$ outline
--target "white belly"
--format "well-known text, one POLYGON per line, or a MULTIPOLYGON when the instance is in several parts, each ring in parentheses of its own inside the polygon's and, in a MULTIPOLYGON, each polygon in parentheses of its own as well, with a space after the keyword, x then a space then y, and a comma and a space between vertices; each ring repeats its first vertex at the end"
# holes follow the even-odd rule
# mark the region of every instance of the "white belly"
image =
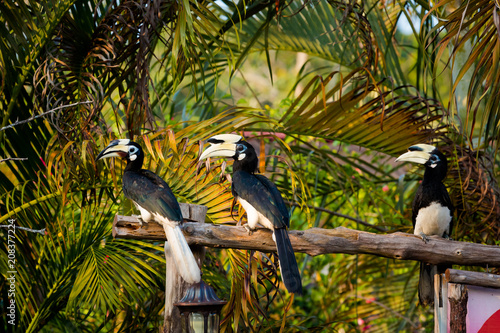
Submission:
POLYGON ((420 209, 416 218, 414 233, 415 235, 419 235, 422 233, 428 236, 437 235, 442 237, 445 233, 449 236, 449 229, 450 223, 452 218, 449 209, 436 202, 432 202, 430 206, 420 209))
POLYGON ((264 215, 259 212, 249 203, 245 200, 240 198, 238 198, 238 202, 239 202, 246 212, 247 216, 247 221, 248 225, 251 229, 255 229, 259 223, 266 228, 273 230, 274 230, 274 226, 271 221, 264 216, 264 215))

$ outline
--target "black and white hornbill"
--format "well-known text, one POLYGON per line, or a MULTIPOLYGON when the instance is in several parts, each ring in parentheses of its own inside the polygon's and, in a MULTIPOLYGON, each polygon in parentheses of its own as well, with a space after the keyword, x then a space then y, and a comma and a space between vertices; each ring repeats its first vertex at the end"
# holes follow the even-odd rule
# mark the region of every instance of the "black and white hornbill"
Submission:
POLYGON ((176 198, 166 182, 156 174, 146 169, 141 169, 144 161, 144 154, 140 145, 128 139, 112 140, 107 147, 99 153, 96 160, 111 157, 119 157, 127 160, 127 164, 124 170, 122 182, 123 190, 126 197, 130 199, 141 213, 141 217, 144 222, 156 221, 163 226, 168 241, 168 245, 180 274, 186 282, 192 284, 200 281, 201 277, 200 270, 196 261, 188 245, 180 228, 183 219, 180 207, 176 198))
MULTIPOLYGON (((429 239, 427 236, 434 235, 446 238, 449 238, 452 228, 452 220, 454 208, 447 190, 445 186, 442 182, 446 176, 447 172, 447 160, 444 154, 440 152, 437 148, 431 145, 423 144, 418 144, 408 148, 409 151, 398 157, 395 161, 407 161, 422 164, 425 166, 424 176, 414 198, 412 208, 412 219, 414 230, 414 234, 420 236, 427 243, 429 239)), ((419 296, 419 300, 422 305, 433 305, 434 299, 433 266, 425 263, 420 263, 419 296)), ((444 265, 437 265, 437 273, 442 273, 450 266, 444 265)))
POLYGON ((256 174, 258 170, 258 159, 255 149, 239 135, 231 134, 224 134, 211 137, 208 141, 211 145, 200 155, 200 160, 210 157, 232 157, 234 160, 232 178, 232 194, 244 209, 247 215, 247 230, 255 230, 259 224, 273 231, 273 239, 276 243, 281 274, 285 286, 290 293, 302 294, 302 283, 295 255, 288 235, 289 219, 289 213, 285 203, 276 185, 264 176, 256 174))

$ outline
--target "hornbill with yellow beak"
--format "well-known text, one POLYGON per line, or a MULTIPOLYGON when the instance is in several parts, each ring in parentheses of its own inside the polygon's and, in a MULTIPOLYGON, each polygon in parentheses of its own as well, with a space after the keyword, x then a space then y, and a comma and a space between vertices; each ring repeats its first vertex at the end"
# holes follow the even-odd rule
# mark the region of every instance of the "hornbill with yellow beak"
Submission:
MULTIPOLYGON (((425 165, 425 170, 423 180, 418 189, 414 198, 412 208, 412 219, 414 230, 414 234, 421 237, 426 244, 429 240, 427 236, 434 235, 446 238, 449 238, 452 228, 452 220, 454 208, 447 190, 445 186, 442 182, 446 176, 447 172, 447 159, 437 148, 431 145, 423 144, 418 144, 408 148, 409 151, 398 157, 395 161, 408 161, 425 165)), ((432 305, 434 301, 434 297, 433 266, 425 263, 420 263, 419 294, 419 300, 422 305, 432 305)), ((442 273, 450 266, 444 265, 437 265, 437 273, 442 273)))
POLYGON ((180 274, 186 282, 192 284, 200 281, 201 277, 198 265, 188 245, 180 228, 183 220, 182 214, 177 200, 166 182, 156 174, 148 170, 142 168, 144 158, 144 154, 140 145, 128 139, 112 140, 107 147, 99 153, 96 160, 111 157, 119 157, 127 160, 127 164, 124 170, 122 182, 123 191, 126 197, 130 199, 141 213, 141 217, 144 222, 156 221, 163 226, 168 241, 168 245, 180 274))
POLYGON ((257 174, 258 168, 258 159, 255 149, 239 135, 231 134, 224 134, 211 137, 208 141, 211 145, 200 155, 200 160, 210 157, 230 157, 234 159, 232 178, 232 194, 244 209, 247 215, 247 230, 255 230, 258 223, 273 231, 273 239, 276 243, 281 274, 285 286, 290 293, 302 294, 302 285, 297 263, 287 230, 289 226, 289 212, 280 193, 275 184, 265 177, 257 174))

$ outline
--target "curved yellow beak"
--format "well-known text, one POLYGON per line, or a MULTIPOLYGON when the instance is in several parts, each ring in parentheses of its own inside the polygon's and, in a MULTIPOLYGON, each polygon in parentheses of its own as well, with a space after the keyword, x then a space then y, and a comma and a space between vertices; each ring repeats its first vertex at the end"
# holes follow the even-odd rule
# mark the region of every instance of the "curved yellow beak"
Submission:
POLYGON ((403 154, 396 159, 396 162, 402 161, 415 162, 413 163, 426 164, 429 159, 431 153, 437 148, 431 145, 425 144, 418 144, 412 146, 408 148, 409 151, 403 154))
POLYGON ((128 154, 129 148, 128 144, 130 143, 130 139, 120 139, 118 140, 114 140, 110 142, 108 146, 99 153, 96 159, 96 161, 103 158, 115 157, 119 157, 123 158, 124 157, 128 154))

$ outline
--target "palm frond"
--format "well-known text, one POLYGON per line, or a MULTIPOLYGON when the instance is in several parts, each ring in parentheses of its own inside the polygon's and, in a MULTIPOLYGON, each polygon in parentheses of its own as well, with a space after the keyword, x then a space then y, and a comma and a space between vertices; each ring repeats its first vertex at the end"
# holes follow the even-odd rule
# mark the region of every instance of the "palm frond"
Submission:
MULTIPOLYGON (((500 70, 498 58, 498 15, 495 4, 490 1, 477 1, 472 3, 466 2, 445 13, 444 17, 430 32, 434 34, 439 33, 439 43, 436 51, 437 59, 451 66, 453 87, 450 92, 450 108, 456 116, 460 117, 461 121, 458 125, 463 135, 468 137, 468 141, 472 148, 480 147, 491 142, 498 142, 499 134, 498 120, 500 119, 499 98, 497 92, 500 86, 500 70)), ((451 1, 442 1, 428 13, 430 14, 443 8, 451 1)), ((435 35, 431 35, 426 38, 433 42, 435 35)))
MULTIPOLYGON (((29 114, 32 92, 26 89, 25 85, 31 85, 30 79, 40 60, 39 57, 45 46, 50 40, 52 33, 60 20, 75 1, 61 1, 51 5, 34 1, 28 1, 20 4, 15 1, 6 1, 1 4, 2 35, 6 36, 0 44, 0 51, 2 55, 2 63, 1 67, 4 74, 2 81, 2 107, 4 114, 0 128, 14 121, 13 112, 16 111, 16 118, 29 114), (4 84, 10 82, 14 84, 4 84)), ((4 142, 4 132, 0 130, 0 142, 4 142)))
POLYGON ((493 244, 500 234, 500 230, 497 222, 500 215, 500 209, 498 203, 500 199, 500 191, 497 181, 493 172, 495 163, 488 152, 466 148, 460 141, 447 138, 443 149, 452 159, 449 168, 448 180, 451 195, 455 204, 457 221, 455 225, 453 238, 493 244))
MULTIPOLYGON (((98 304, 92 311, 104 313, 108 310, 119 309, 125 304, 133 302, 153 285, 158 287, 163 275, 157 270, 151 268, 151 263, 145 261, 162 259, 155 253, 163 253, 157 247, 149 246, 145 243, 116 241, 111 240, 111 221, 117 211, 114 195, 110 197, 109 186, 94 187, 92 183, 96 175, 94 170, 85 158, 87 145, 78 146, 69 142, 61 151, 56 144, 47 155, 47 173, 41 173, 38 183, 29 182, 3 195, 1 201, 9 203, 10 212, 5 215, 15 218, 20 224, 34 228, 45 228, 47 232, 46 236, 18 232, 17 246, 18 254, 16 258, 19 270, 18 308, 21 314, 19 325, 26 331, 38 331, 66 310, 67 316, 94 308, 90 304, 98 304), (18 204, 29 199, 33 194, 39 198, 24 205, 18 204), (89 176, 88 170, 93 170, 93 177, 89 176), (121 287, 126 287, 126 292, 121 291, 121 287)), ((7 256, 2 256, 2 265, 7 265, 5 260, 7 256)))
MULTIPOLYGON (((376 59, 372 42, 372 33, 370 25, 361 7, 356 4, 347 4, 340 1, 318 2, 307 1, 304 5, 295 1, 289 3, 284 9, 280 10, 278 18, 273 19, 276 14, 276 10, 271 2, 266 9, 246 16, 245 24, 239 25, 241 12, 236 11, 233 15, 232 21, 227 22, 234 22, 234 29, 227 33, 229 41, 236 45, 241 44, 244 48, 236 64, 237 68, 249 52, 276 50, 285 50, 304 53, 327 59, 342 66, 353 69, 358 68, 376 68, 376 59), (364 47, 351 47, 360 44, 364 47)), ((246 10, 250 10, 251 4, 246 10)))
POLYGON ((423 142, 439 135, 444 130, 439 125, 442 109, 441 105, 436 101, 427 99, 417 95, 398 94, 398 90, 403 87, 386 89, 384 81, 375 83, 357 78, 355 71, 344 77, 339 73, 334 72, 325 78, 315 78, 310 81, 302 93, 289 108, 280 121, 283 127, 283 131, 295 135, 306 135, 333 140, 337 140, 383 152, 392 155, 405 151, 407 147, 417 142, 423 142))

